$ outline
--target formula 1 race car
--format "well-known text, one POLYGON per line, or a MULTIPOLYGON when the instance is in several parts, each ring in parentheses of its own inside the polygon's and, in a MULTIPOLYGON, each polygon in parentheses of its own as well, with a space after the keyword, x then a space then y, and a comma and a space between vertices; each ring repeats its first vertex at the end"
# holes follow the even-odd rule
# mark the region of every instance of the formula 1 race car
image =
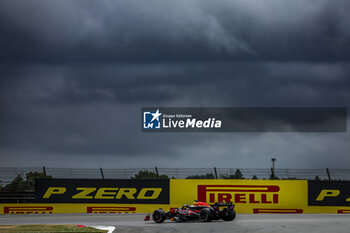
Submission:
MULTIPOLYGON (((235 219, 236 215, 234 208, 234 204, 231 202, 223 203, 225 202, 218 202, 212 205, 210 205, 204 202, 200 202, 196 200, 192 205, 185 205, 182 207, 169 210, 171 211, 166 212, 161 208, 154 211, 152 215, 153 220, 156 223, 161 223, 168 219, 172 221, 179 222, 194 220, 199 220, 203 222, 209 222, 212 220, 217 220, 221 219, 225 221, 231 221, 235 219)), ((145 221, 149 221, 151 217, 150 213, 145 217, 145 221)))

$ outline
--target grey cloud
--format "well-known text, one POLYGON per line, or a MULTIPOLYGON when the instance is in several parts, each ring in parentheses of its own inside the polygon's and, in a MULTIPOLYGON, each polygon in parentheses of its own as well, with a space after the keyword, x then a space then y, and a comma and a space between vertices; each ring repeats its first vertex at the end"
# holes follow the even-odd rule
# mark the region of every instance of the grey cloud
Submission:
POLYGON ((296 1, 285 3, 285 1, 255 1, 254 3, 245 1, 179 1, 173 2, 155 1, 105 1, 101 2, 91 1, 62 1, 55 3, 50 3, 40 0, 34 1, 4 1, 1 13, 0 32, 5 35, 1 40, 3 53, 0 58, 1 62, 39 62, 52 63, 104 61, 127 62, 183 61, 251 60, 293 61, 297 60, 316 61, 349 61, 349 34, 347 28, 349 20, 348 12, 350 5, 347 1, 296 1))
MULTIPOLYGON (((229 63, 207 64, 194 64, 124 65, 120 66, 102 65, 95 67, 40 67, 26 68, 14 84, 4 82, 2 94, 6 97, 1 123, 3 131, 2 140, 2 147, 23 148, 45 151, 58 151, 65 153, 136 155, 151 153, 154 150, 167 152, 187 144, 187 135, 143 135, 140 130, 140 110, 142 106, 220 106, 224 107, 233 106, 349 106, 348 99, 349 91, 345 85, 342 89, 338 87, 345 84, 348 73, 346 64, 333 64, 329 65, 281 63, 250 63, 233 64, 229 63), (324 73, 335 74, 336 78, 328 79, 324 73), (155 150, 152 141, 157 140, 160 144, 155 150)), ((196 141, 207 140, 206 136, 199 135, 191 139, 191 145, 196 141)))
POLYGON ((349 106, 349 73, 348 63, 333 63, 327 64, 303 63, 239 62, 221 62, 213 63, 204 63, 113 64, 97 64, 74 66, 13 66, 14 73, 4 71, 1 90, 2 102, 9 104, 23 103, 42 104, 66 104, 70 105, 87 103, 91 104, 107 102, 112 103, 138 103, 145 106, 160 105, 165 106, 170 103, 186 102, 188 106, 287 106, 349 106))

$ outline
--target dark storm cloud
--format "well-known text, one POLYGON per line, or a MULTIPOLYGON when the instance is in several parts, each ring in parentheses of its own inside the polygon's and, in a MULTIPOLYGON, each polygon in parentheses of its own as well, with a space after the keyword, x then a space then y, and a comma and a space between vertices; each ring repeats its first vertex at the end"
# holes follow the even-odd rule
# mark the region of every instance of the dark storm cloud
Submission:
POLYGON ((0 19, 1 51, 0 58, 2 62, 31 62, 60 63, 90 61, 146 62, 155 61, 186 61, 241 60, 273 60, 339 61, 348 60, 350 52, 349 37, 349 15, 350 5, 348 1, 295 1, 291 2, 279 1, 203 1, 119 1, 69 1, 49 2, 40 0, 30 1, 3 1, 0 10, 0 19))
POLYGON ((147 105, 161 105, 178 102, 183 105, 194 106, 290 106, 339 106, 349 106, 349 80, 350 70, 347 63, 314 64, 304 63, 239 62, 239 63, 225 62, 195 63, 110 64, 100 64, 56 66, 41 65, 37 66, 7 66, 7 71, 2 74, 1 89, 2 101, 8 103, 57 104, 66 105, 86 103, 90 104, 102 102, 147 105))
POLYGON ((244 0, 230 1, 106 1, 16 1, 0 1, 0 154, 1 164, 16 166, 20 163, 57 166, 80 165, 93 167, 99 164, 106 166, 138 166, 152 166, 157 163, 164 166, 185 166, 199 160, 203 166, 226 166, 228 161, 235 162, 236 166, 255 167, 265 166, 271 155, 276 154, 283 156, 285 167, 298 166, 297 158, 304 160, 304 167, 315 167, 330 164, 339 167, 345 166, 349 135, 253 134, 245 135, 229 134, 143 134, 139 127, 141 107, 151 106, 178 107, 254 107, 287 106, 316 107, 349 106, 350 94, 349 42, 350 4, 346 0, 332 1, 248 1, 244 0), (314 162, 317 157, 324 158, 321 162, 314 162), (333 160, 326 159, 329 154, 333 154, 333 160))

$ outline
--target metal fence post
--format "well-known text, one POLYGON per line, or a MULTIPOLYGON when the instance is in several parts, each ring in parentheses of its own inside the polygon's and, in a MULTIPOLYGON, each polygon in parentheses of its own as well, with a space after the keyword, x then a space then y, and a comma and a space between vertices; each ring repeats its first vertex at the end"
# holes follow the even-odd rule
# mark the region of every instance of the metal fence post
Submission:
POLYGON ((102 179, 104 180, 104 175, 102 167, 100 167, 100 171, 102 179))
POLYGON ((158 169, 156 166, 155 169, 157 176, 159 176, 158 169))
POLYGON ((274 168, 271 168, 271 175, 270 179, 274 180, 276 178, 274 170, 274 168))
POLYGON ((327 173, 329 181, 331 181, 331 178, 330 173, 328 168, 326 168, 327 173))
POLYGON ((217 170, 215 166, 214 168, 215 178, 218 179, 217 172, 217 170))
POLYGON ((46 177, 47 176, 46 169, 44 165, 43 167, 43 173, 46 177))

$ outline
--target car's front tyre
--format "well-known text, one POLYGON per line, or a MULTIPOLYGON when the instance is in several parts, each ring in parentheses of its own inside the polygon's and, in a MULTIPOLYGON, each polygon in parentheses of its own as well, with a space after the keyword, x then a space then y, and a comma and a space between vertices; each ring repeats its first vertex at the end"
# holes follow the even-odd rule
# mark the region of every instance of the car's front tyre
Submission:
POLYGON ((162 209, 158 209, 154 211, 152 217, 154 221, 154 222, 159 223, 161 223, 165 221, 166 219, 166 214, 164 210, 162 209))

